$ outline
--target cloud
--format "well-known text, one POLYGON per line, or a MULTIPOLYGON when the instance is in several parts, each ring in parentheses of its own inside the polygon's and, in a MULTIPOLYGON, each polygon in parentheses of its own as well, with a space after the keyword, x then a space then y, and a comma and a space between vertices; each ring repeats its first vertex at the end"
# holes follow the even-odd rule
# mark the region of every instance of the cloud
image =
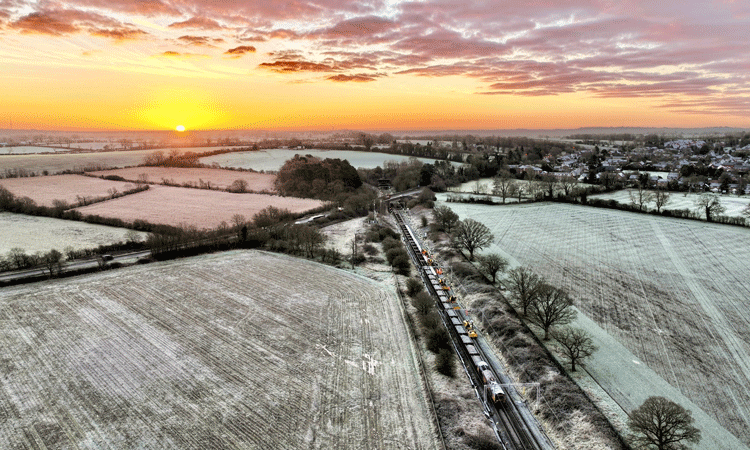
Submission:
POLYGON ((207 55, 188 53, 182 53, 174 51, 166 51, 158 55, 155 55, 156 57, 165 58, 186 59, 189 58, 204 58, 208 57, 207 55))
POLYGON ((215 20, 209 18, 203 17, 191 17, 191 18, 181 22, 175 22, 169 25, 169 28, 176 28, 180 29, 185 28, 190 28, 206 30, 221 30, 225 28, 215 20))
POLYGON ((10 27, 24 33, 43 34, 53 36, 61 36, 85 32, 95 36, 119 40, 136 39, 149 34, 128 24, 123 24, 115 20, 96 13, 85 11, 65 9, 66 10, 43 10, 25 15, 10 23, 10 27))
POLYGON ((206 36, 200 36, 184 35, 177 38, 181 43, 190 45, 211 47, 215 47, 214 43, 215 44, 224 42, 224 39, 220 38, 214 38, 206 36))
POLYGON ((331 72, 336 70, 333 67, 328 65, 306 61, 292 60, 282 60, 280 61, 276 61, 272 63, 261 63, 259 67, 271 70, 275 72, 282 73, 309 72, 331 72))
POLYGON ((230 55, 236 58, 238 58, 248 53, 252 53, 256 52, 256 48, 253 46, 240 46, 228 50, 223 54, 230 55))
POLYGON ((340 74, 326 77, 327 80, 338 82, 371 82, 384 75, 381 74, 357 74, 351 75, 340 74))
POLYGON ((106 11, 112 11, 122 13, 143 15, 145 16, 168 15, 181 15, 180 10, 171 4, 160 0, 66 0, 64 4, 87 8, 95 8, 106 11))

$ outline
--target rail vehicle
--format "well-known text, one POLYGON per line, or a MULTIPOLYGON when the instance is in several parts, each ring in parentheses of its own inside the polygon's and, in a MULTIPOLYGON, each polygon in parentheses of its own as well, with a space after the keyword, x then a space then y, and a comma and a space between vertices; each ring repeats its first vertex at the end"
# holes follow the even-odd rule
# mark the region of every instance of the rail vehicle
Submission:
POLYGON ((504 400, 505 394, 493 371, 480 352, 475 341, 478 336, 473 321, 467 318, 466 314, 460 307, 442 268, 436 262, 428 250, 421 248, 419 241, 408 226, 404 222, 400 214, 394 211, 394 215, 401 228, 406 244, 411 250, 412 257, 423 279, 445 315, 447 319, 446 323, 456 334, 461 341, 455 344, 462 346, 469 358, 467 363, 473 366, 483 384, 481 388, 485 398, 496 405, 504 400))

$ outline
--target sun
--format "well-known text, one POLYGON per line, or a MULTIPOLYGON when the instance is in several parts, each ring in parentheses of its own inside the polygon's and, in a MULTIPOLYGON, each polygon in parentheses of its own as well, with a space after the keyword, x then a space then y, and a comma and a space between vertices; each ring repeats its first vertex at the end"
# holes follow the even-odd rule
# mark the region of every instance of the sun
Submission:
POLYGON ((181 132, 185 131, 185 127, 183 125, 179 125, 176 127, 176 131, 181 132))

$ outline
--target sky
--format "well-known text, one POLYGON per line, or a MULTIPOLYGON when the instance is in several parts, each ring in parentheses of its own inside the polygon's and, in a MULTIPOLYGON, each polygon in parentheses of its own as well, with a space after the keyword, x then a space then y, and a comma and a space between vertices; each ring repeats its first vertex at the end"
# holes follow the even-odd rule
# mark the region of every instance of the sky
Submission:
POLYGON ((72 130, 169 130, 181 125, 188 130, 222 129, 409 130, 545 129, 589 127, 750 127, 750 0, 502 0, 488 1, 444 0, 428 1, 296 0, 262 1, 224 0, 0 0, 0 128, 72 130))

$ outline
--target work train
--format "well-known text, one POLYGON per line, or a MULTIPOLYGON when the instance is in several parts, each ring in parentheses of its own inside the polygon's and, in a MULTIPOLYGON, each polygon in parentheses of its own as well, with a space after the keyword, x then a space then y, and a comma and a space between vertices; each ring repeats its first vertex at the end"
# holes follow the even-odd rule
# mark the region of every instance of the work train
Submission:
POLYGON ((442 268, 438 267, 427 250, 422 248, 411 230, 404 222, 400 214, 396 212, 395 215, 398 222, 401 227, 416 264, 433 295, 437 297, 440 305, 448 320, 446 324, 451 326, 460 340, 456 345, 461 345, 470 359, 466 361, 476 370, 479 378, 484 386, 484 398, 497 405, 504 401, 505 393, 490 367, 477 348, 475 341, 477 334, 473 323, 457 303, 455 295, 446 279, 442 268))

